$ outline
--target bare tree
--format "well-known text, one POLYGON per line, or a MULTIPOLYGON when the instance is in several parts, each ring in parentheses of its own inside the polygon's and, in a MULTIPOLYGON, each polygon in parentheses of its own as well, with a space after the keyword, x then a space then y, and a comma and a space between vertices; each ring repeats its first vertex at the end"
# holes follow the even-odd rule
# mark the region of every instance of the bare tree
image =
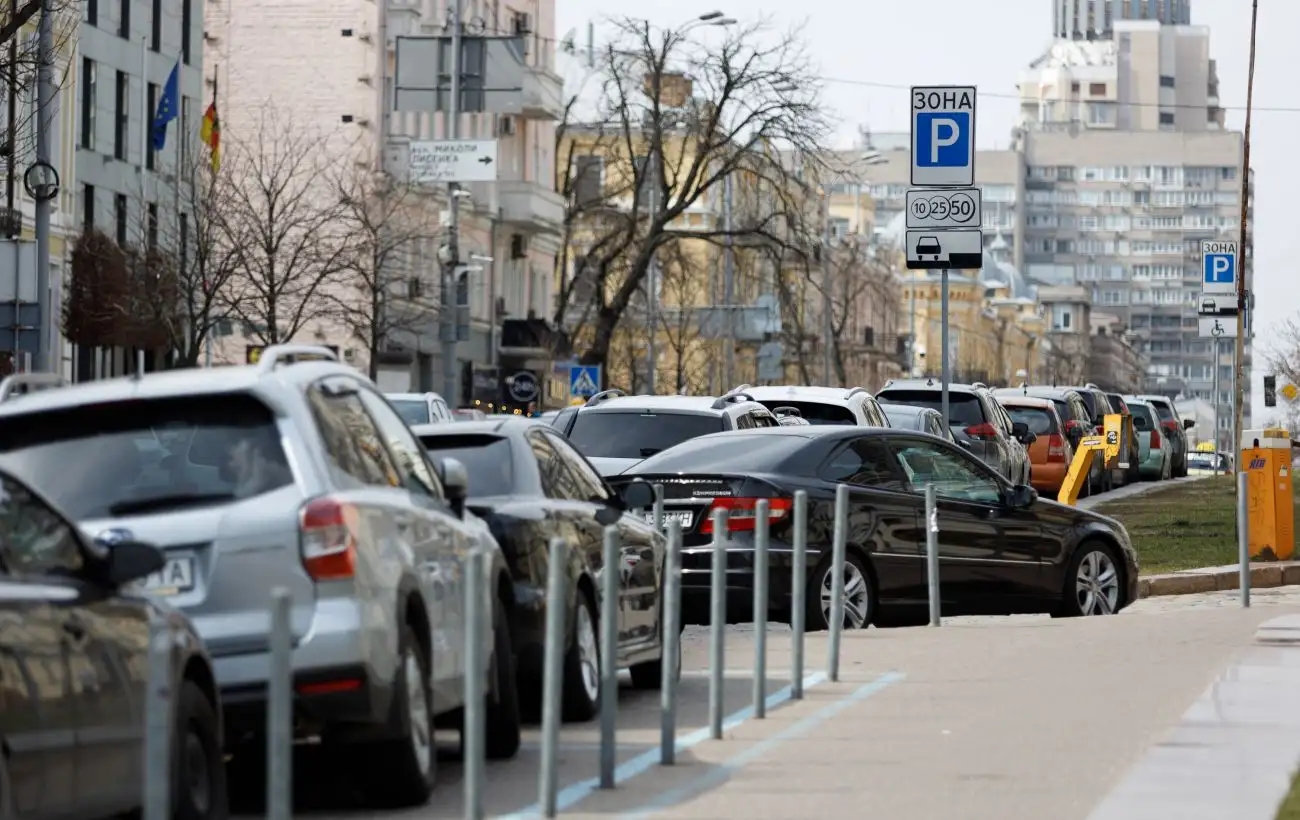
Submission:
POLYGON ((677 240, 665 246, 661 252, 658 278, 660 285, 660 307, 657 318, 672 361, 673 392, 698 395, 707 392, 709 361, 717 346, 704 339, 700 324, 706 314, 700 309, 709 303, 707 263, 704 259, 707 249, 687 240, 677 240))
POLYGON ((561 127, 557 188, 570 199, 555 320, 584 342, 582 363, 605 364, 616 329, 644 283, 648 269, 661 246, 685 235, 720 243, 730 236, 768 236, 779 242, 784 216, 796 206, 785 198, 789 179, 779 148, 812 154, 830 130, 820 103, 820 84, 804 51, 799 31, 777 36, 762 22, 729 30, 720 42, 707 40, 689 26, 664 30, 630 17, 615 22, 612 39, 601 54, 597 70, 603 82, 597 122, 583 125, 569 121, 561 127), (682 225, 681 218, 732 175, 769 188, 771 208, 727 228, 716 226, 694 229, 682 225))
POLYGON ((244 323, 250 336, 267 345, 291 340, 308 326, 330 317, 334 304, 327 291, 346 267, 347 254, 343 233, 345 210, 332 184, 338 164, 351 159, 332 153, 323 135, 295 123, 268 107, 262 110, 256 124, 241 140, 223 141, 223 162, 220 174, 229 176, 220 189, 223 195, 222 216, 219 225, 223 242, 236 250, 237 269, 229 278, 226 290, 229 312, 244 323))
POLYGON ((427 197, 406 184, 357 164, 334 178, 335 193, 342 208, 342 224, 348 238, 343 256, 339 259, 340 271, 338 287, 329 289, 334 313, 342 325, 363 345, 368 355, 370 377, 378 375, 376 355, 395 332, 415 332, 417 324, 437 314, 425 290, 434 279, 420 269, 420 251, 439 234, 427 197))

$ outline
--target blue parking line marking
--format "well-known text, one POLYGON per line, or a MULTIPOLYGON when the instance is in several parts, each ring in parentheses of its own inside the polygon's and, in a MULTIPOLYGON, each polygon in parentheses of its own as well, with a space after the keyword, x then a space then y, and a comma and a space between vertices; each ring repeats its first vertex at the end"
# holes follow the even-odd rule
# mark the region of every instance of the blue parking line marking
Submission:
POLYGON ((737 771, 787 741, 807 734, 845 709, 874 695, 907 677, 903 673, 891 672, 882 675, 846 696, 828 704, 777 733, 754 744, 681 786, 663 793, 639 807, 620 814, 623 818, 645 818, 676 805, 706 790, 723 784, 737 771))
MULTIPOLYGON (((660 763, 660 749, 656 746, 619 765, 615 771, 615 783, 620 784, 638 776, 660 763)), ((557 795, 556 805, 557 811, 565 811, 599 790, 599 778, 591 778, 564 786, 557 795)), ((678 753, 691 748, 710 738, 708 726, 677 737, 675 747, 678 753)), ((733 713, 725 718, 723 724, 724 731, 733 729, 754 717, 754 707, 750 705, 733 713)), ((542 808, 539 802, 505 816, 500 820, 523 820, 541 816, 542 808)), ((791 698, 792 688, 788 685, 766 697, 766 707, 770 710, 791 698)), ((828 676, 823 671, 805 676, 803 684, 806 690, 824 682, 828 676)))

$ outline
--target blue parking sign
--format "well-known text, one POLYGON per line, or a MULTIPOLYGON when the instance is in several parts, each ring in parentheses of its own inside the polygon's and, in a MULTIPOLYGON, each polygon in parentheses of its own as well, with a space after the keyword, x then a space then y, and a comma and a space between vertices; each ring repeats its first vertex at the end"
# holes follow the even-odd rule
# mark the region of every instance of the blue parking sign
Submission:
POLYGON ((1237 286, 1237 242, 1206 240, 1202 242, 1203 291, 1207 293, 1233 293, 1237 286))
POLYGON ((965 112, 941 112, 937 113, 917 113, 916 118, 916 164, 921 167, 964 168, 969 164, 970 114, 965 112))
POLYGON ((569 390, 570 398, 589 398, 600 391, 601 371, 601 365, 574 365, 570 367, 569 390))

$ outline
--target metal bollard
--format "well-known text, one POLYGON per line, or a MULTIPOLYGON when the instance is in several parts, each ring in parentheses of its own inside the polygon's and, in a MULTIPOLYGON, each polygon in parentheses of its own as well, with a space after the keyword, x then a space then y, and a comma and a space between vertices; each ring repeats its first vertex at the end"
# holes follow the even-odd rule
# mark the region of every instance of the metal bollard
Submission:
POLYGON ((612 789, 615 785, 617 710, 618 696, 618 639, 620 550, 619 533, 617 526, 607 526, 604 531, 603 560, 601 580, 600 650, 600 784, 601 789, 612 789))
POLYGON ((484 599, 486 590, 485 553, 475 548, 469 553, 465 568, 465 614, 464 741, 463 746, 464 786, 464 816, 469 820, 479 820, 484 817, 482 787, 486 762, 485 739, 486 714, 485 627, 484 599))
POLYGON ((766 717, 766 644, 768 616, 769 501, 761 499, 756 503, 755 518, 753 597, 753 614, 755 629, 755 667, 753 683, 753 700, 755 717, 761 719, 766 717))
POLYGON ((654 497, 652 518, 655 529, 661 531, 663 527, 664 511, 664 484, 653 484, 654 497))
POLYGON ((803 698, 805 616, 807 607, 806 594, 807 492, 800 490, 795 493, 792 550, 792 595, 791 599, 792 663, 791 698, 796 701, 803 698))
POLYGON ((725 653, 724 647, 726 622, 726 579, 728 535, 728 519, 727 510, 714 510, 712 519, 713 537, 711 556, 710 674, 709 695, 709 714, 710 738, 722 739, 725 653))
POLYGON ((849 486, 842 483, 837 486, 836 494, 831 575, 832 586, 829 618, 828 679, 833 682, 839 681, 839 667, 841 638, 843 630, 845 585, 844 580, 848 516, 849 486))
POLYGON ((680 652, 680 632, 681 564, 682 534, 680 520, 669 521, 668 527, 664 574, 663 621, 663 653, 661 691, 661 765, 673 765, 675 761, 676 710, 676 694, 678 678, 677 662, 680 652))
POLYGON ((171 718, 174 691, 171 665, 170 632, 164 616, 154 614, 149 625, 148 684, 146 691, 145 711, 143 820, 171 820, 171 718))
POLYGON ((291 655, 292 649, 291 616, 292 599, 289 591, 281 586, 272 591, 269 636, 270 658, 270 672, 268 680, 267 727, 267 792, 266 797, 267 817, 271 820, 289 820, 292 816, 292 796, 293 720, 291 655))
POLYGON ((1248 491, 1247 473, 1243 471, 1237 473, 1237 524, 1240 573, 1240 599, 1242 608, 1249 608, 1251 595, 1251 574, 1249 550, 1248 491))
POLYGON ((941 626, 940 572, 938 535, 939 531, 937 513, 937 493, 934 484, 927 484, 925 488, 926 558, 930 626, 941 626))
POLYGON ((553 538, 550 543, 546 606, 541 747, 541 758, 539 780, 539 802, 545 817, 555 817, 557 813, 558 769, 558 751, 561 716, 563 673, 567 619, 566 591, 568 554, 568 544, 562 538, 553 538))

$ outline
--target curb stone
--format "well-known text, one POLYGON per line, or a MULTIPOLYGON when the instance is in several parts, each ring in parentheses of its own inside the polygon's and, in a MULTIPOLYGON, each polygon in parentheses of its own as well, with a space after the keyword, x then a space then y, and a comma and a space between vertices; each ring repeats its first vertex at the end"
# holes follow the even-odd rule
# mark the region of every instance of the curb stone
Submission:
MULTIPOLYGON (((1139 579, 1139 598, 1191 594, 1239 589, 1240 583, 1240 568, 1236 565, 1188 570, 1166 574, 1146 576, 1139 579)), ((1283 586, 1300 585, 1300 561, 1281 562, 1251 565, 1251 588, 1267 588, 1283 586)))

